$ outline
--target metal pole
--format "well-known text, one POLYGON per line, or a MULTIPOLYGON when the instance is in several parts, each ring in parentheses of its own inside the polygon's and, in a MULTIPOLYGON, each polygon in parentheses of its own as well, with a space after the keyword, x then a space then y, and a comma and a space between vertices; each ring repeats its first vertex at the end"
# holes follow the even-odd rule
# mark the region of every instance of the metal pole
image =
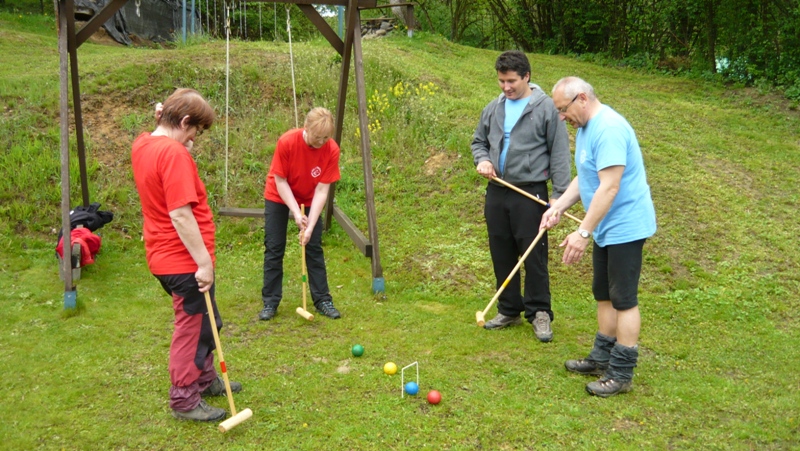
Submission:
POLYGON ((186 42, 187 24, 187 9, 186 0, 182 0, 182 42, 184 43, 186 42))
POLYGON ((193 37, 195 34, 195 0, 191 0, 191 33, 193 37))
POLYGON ((337 6, 338 26, 338 34, 340 38, 343 38, 343 32, 344 10, 344 6, 337 6))

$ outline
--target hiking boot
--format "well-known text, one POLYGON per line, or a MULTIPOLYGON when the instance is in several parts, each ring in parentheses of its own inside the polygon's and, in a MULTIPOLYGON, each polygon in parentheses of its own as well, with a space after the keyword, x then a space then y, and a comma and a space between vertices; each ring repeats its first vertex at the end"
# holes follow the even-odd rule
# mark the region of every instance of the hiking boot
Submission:
POLYGON ((223 409, 210 406, 202 398, 197 407, 192 410, 184 412, 173 410, 172 414, 176 418, 182 420, 205 421, 211 422, 220 420, 226 416, 226 411, 223 409))
POLYGON ((486 329, 498 329, 513 325, 521 324, 522 320, 519 315, 515 316, 507 316, 498 312, 496 316, 492 319, 485 323, 483 327, 486 329))
POLYGON ((586 385, 586 390, 589 394, 605 398, 621 393, 626 393, 632 391, 632 381, 620 381, 609 378, 603 377, 598 380, 590 383, 586 385))
MULTIPOLYGON (((202 393, 201 391, 201 396, 226 396, 226 391, 224 381, 222 377, 218 376, 202 393)), ((242 389, 242 384, 234 381, 229 381, 230 387, 232 393, 239 393, 242 389)))
POLYGON ((258 316, 260 320, 265 320, 263 321, 271 320, 276 314, 276 308, 272 306, 265 306, 259 314, 258 316))
POLYGON ((340 312, 335 308, 332 301, 323 301, 316 305, 316 311, 323 315, 333 319, 339 319, 341 316, 340 312))
POLYGON ((548 313, 544 311, 538 311, 535 315, 534 320, 531 322, 533 327, 534 332, 537 338, 541 342, 550 342, 553 338, 553 332, 550 325, 551 321, 548 313))
POLYGON ((573 372, 585 375, 595 375, 602 376, 609 365, 607 363, 603 364, 587 359, 581 359, 577 360, 569 360, 564 363, 567 370, 573 372))

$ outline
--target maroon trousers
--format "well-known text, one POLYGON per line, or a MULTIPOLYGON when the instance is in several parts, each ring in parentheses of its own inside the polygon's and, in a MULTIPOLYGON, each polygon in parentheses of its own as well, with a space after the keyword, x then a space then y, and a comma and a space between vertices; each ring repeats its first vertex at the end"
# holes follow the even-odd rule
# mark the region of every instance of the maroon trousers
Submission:
MULTIPOLYGON (((188 411, 194 409, 200 402, 202 392, 218 377, 213 362, 213 352, 215 346, 204 295, 200 291, 193 274, 181 274, 177 275, 156 275, 166 292, 173 297, 174 329, 170 348, 169 371, 172 386, 169 391, 171 409, 179 411, 188 411)), ((214 297, 214 286, 210 291, 215 319, 218 329, 222 327, 222 322, 218 312, 214 297)))

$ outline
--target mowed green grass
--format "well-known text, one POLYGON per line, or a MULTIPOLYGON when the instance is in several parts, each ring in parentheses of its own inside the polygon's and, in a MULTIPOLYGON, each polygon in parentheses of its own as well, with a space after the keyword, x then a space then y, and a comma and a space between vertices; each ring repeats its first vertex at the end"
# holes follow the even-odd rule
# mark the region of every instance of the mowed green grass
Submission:
MULTIPOLYGON (((482 107, 498 94, 493 65, 497 53, 457 46, 425 33, 364 42, 364 63, 370 109, 372 161, 385 296, 373 296, 370 265, 336 223, 324 237, 331 290, 343 319, 305 321, 293 312, 301 302, 299 246, 290 242, 285 263, 284 301, 275 320, 259 322, 263 228, 260 220, 217 217, 217 297, 225 324, 221 336, 230 377, 245 384, 235 406, 254 410, 254 417, 223 436, 214 425, 178 422, 169 415, 167 362, 172 325, 171 301, 147 270, 140 234, 141 220, 127 156, 134 136, 152 127, 152 106, 178 86, 198 87, 219 111, 219 122, 196 144, 198 165, 214 206, 261 207, 264 178, 277 136, 294 124, 288 44, 232 42, 231 105, 226 187, 224 42, 198 42, 172 49, 137 49, 86 44, 79 50, 92 197, 116 217, 101 231, 104 246, 95 264, 85 268, 77 287, 79 310, 63 313, 63 285, 58 279, 52 230, 60 227, 57 41, 51 19, 0 14, 0 305, 0 368, 5 376, 5 417, 0 426, 4 449, 457 449, 795 449, 800 447, 800 331, 800 259, 796 252, 800 127, 798 113, 767 93, 590 65, 562 57, 530 55, 535 80, 547 92, 561 76, 580 75, 594 85, 601 99, 627 117, 641 139, 660 230, 646 245, 640 297, 643 320, 640 357, 633 393, 607 399, 588 397, 583 388, 592 379, 566 373, 562 361, 586 354, 596 329, 589 258, 572 268, 561 265, 558 244, 575 225, 565 222, 549 236, 555 341, 546 345, 536 341, 529 326, 489 332, 475 326, 474 312, 484 308, 495 291, 482 210, 485 183, 474 171, 468 145, 482 107), (400 377, 382 373, 385 362, 420 365, 420 396, 400 398, 400 377), (433 407, 423 398, 430 388, 442 392, 443 402, 433 407), (356 342, 366 348, 362 358, 349 353, 356 342)), ((334 109, 340 63, 326 42, 320 40, 293 45, 301 113, 314 104, 334 109)), ((356 129, 355 86, 351 75, 337 203, 366 232, 363 173, 356 129)), ((73 205, 78 199, 77 166, 73 164, 73 205)), ((209 402, 227 409, 224 397, 209 402)))

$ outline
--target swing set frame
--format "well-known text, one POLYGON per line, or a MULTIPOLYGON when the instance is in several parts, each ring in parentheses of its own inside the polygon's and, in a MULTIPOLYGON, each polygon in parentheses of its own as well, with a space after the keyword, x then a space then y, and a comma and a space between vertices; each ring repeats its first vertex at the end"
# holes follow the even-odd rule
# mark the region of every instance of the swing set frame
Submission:
MULTIPOLYGON (((386 8, 399 6, 405 8, 405 17, 410 37, 414 26, 413 3, 377 5, 377 0, 326 0, 320 1, 302 0, 254 0, 254 2, 295 4, 331 45, 342 57, 341 72, 335 117, 336 125, 334 141, 341 144, 342 130, 351 61, 353 61, 357 95, 360 142, 365 188, 365 198, 369 239, 364 235, 338 206, 334 205, 335 184, 331 185, 324 215, 324 228, 328 230, 334 217, 361 252, 370 259, 373 279, 372 288, 374 294, 386 292, 380 258, 368 122, 361 36, 361 10, 386 8), (345 7, 344 41, 333 30, 315 8, 314 4, 345 7)), ((58 43, 60 67, 60 132, 61 174, 61 221, 63 230, 70 230, 70 202, 69 141, 70 134, 69 117, 70 108, 68 96, 71 81, 76 140, 79 165, 82 202, 85 207, 90 204, 81 104, 77 49, 124 5, 129 0, 110 0, 108 4, 80 28, 76 29, 74 0, 54 0, 58 21, 58 43)), ((64 309, 75 309, 77 293, 71 267, 71 246, 64 246, 64 309)), ((229 209, 218 212, 230 216, 261 217, 264 211, 260 209, 229 209)))

